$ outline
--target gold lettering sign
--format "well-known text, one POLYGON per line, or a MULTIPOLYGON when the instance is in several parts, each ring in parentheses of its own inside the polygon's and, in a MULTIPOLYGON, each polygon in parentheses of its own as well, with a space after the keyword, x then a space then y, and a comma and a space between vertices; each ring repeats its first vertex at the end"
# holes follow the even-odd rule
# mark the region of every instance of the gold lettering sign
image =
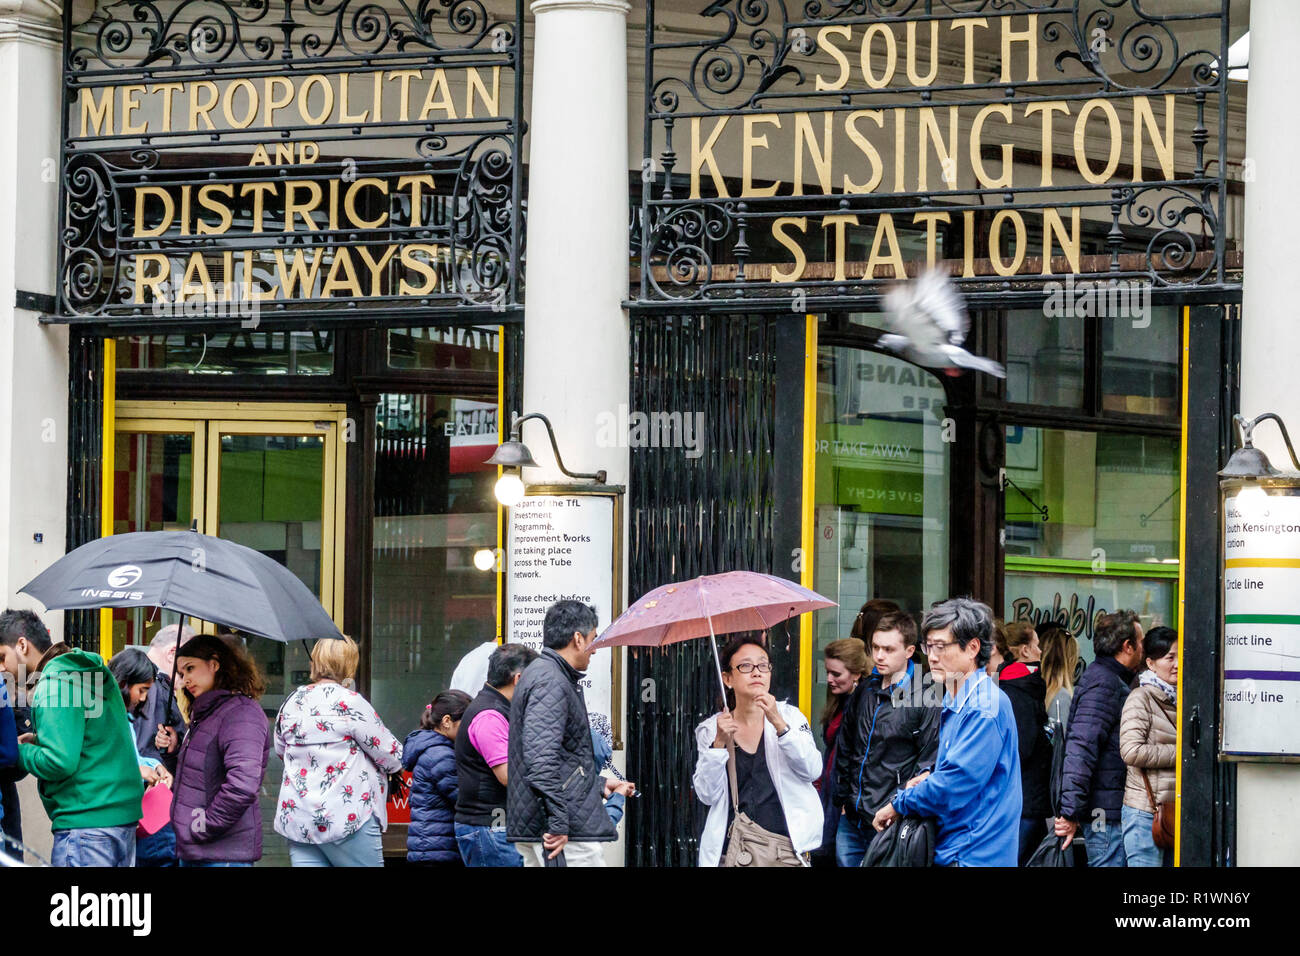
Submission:
POLYGON ((357 73, 300 73, 252 78, 141 83, 118 86, 83 86, 78 90, 72 125, 73 135, 82 138, 186 132, 219 132, 278 128, 285 125, 362 125, 389 122, 502 118, 501 66, 414 70, 379 70, 357 73), (385 112, 385 102, 395 99, 397 109, 385 112), (173 125, 178 113, 183 120, 180 130, 173 125))
MULTIPOLYGON (((211 303, 218 295, 256 301, 430 295, 444 285, 449 272, 457 267, 448 247, 435 242, 397 242, 389 244, 325 245, 287 249, 226 249, 218 262, 210 253, 171 254, 152 252, 134 254, 134 304, 145 304, 155 300, 181 303, 198 296, 211 303), (395 281, 389 280, 394 263, 399 266, 395 281), (256 278, 259 273, 273 277, 271 282, 256 278)), ((438 190, 435 175, 423 173, 390 177, 365 176, 297 178, 244 183, 238 187, 238 197, 252 213, 248 234, 318 232, 324 227, 332 231, 382 229, 390 224, 389 198, 402 198, 409 222, 393 224, 423 227, 423 199, 438 190)), ((135 186, 130 190, 133 213, 131 239, 152 239, 172 235, 228 235, 236 219, 236 184, 216 182, 195 187, 189 183, 174 187, 154 183, 135 186)), ((257 145, 249 166, 312 165, 320 158, 320 145, 309 140, 257 145)))

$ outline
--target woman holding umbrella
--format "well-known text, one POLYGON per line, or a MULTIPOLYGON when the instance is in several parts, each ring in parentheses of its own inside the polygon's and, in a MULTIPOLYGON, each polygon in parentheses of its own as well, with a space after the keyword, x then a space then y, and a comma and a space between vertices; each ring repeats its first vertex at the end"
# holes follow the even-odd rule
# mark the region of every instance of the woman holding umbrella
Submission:
POLYGON ((249 866, 262 856, 262 826, 257 802, 270 751, 268 720, 259 703, 266 685, 237 639, 200 635, 180 646, 176 660, 179 700, 189 727, 179 755, 172 818, 181 865, 210 867, 249 866))
POLYGON ((699 866, 806 866, 806 854, 821 845, 824 814, 814 783, 823 766, 808 722, 798 709, 770 695, 771 665, 766 645, 760 637, 745 635, 730 640, 719 657, 723 683, 727 690, 727 710, 704 721, 696 729, 699 754, 693 778, 696 794, 710 808, 700 846, 699 866))

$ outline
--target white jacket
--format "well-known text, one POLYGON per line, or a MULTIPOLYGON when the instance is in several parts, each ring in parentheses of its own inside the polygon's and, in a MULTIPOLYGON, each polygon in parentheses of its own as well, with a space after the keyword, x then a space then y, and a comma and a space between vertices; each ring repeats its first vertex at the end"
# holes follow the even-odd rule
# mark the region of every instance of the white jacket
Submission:
MULTIPOLYGON (((822 773, 822 759, 809 723, 799 709, 780 701, 777 706, 789 730, 779 738, 771 723, 765 720, 763 739, 765 760, 783 810, 793 846, 797 853, 809 852, 821 846, 823 832, 823 807, 813 783, 822 773)), ((710 808, 700 842, 699 863, 700 867, 717 867, 720 863, 730 805, 730 788, 727 769, 728 749, 713 747, 717 718, 714 714, 695 728, 699 754, 693 776, 695 794, 710 808)))

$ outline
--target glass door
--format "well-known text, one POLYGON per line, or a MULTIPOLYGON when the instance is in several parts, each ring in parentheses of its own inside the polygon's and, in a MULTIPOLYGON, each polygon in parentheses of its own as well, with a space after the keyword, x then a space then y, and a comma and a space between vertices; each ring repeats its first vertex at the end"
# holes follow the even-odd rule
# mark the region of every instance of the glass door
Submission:
MULTIPOLYGON (((339 424, 328 420, 276 421, 245 419, 209 421, 207 431, 208 485, 205 526, 210 533, 257 550, 290 569, 332 612, 342 595, 340 577, 343 563, 335 537, 343 525, 337 489, 340 459, 335 439, 339 424)), ((276 712, 287 694, 308 680, 308 649, 298 644, 290 645, 264 640, 252 640, 248 646, 268 684, 263 706, 270 713, 276 712)))
MULTIPOLYGON (((116 406, 113 493, 110 498, 114 533, 149 530, 197 529, 254 548, 290 568, 322 602, 337 623, 342 623, 343 570, 344 456, 342 445, 346 406, 255 403, 123 402, 116 406)), ((298 671, 305 671, 306 652, 300 647, 289 650, 273 642, 255 640, 249 645, 269 682, 265 706, 274 713, 298 671)), ((140 609, 115 610, 111 645, 114 652, 129 644, 147 644, 158 627, 174 622, 177 616, 140 609)))

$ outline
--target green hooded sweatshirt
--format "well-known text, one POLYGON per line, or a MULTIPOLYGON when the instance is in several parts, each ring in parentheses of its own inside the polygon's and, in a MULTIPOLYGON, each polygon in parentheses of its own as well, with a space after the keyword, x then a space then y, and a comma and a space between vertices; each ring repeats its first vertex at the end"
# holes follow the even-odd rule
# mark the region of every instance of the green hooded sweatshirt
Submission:
POLYGON ((100 655, 75 649, 46 662, 31 699, 31 716, 37 743, 19 745, 19 766, 39 779, 39 792, 54 830, 118 826, 137 823, 142 815, 143 784, 121 690, 100 655))

